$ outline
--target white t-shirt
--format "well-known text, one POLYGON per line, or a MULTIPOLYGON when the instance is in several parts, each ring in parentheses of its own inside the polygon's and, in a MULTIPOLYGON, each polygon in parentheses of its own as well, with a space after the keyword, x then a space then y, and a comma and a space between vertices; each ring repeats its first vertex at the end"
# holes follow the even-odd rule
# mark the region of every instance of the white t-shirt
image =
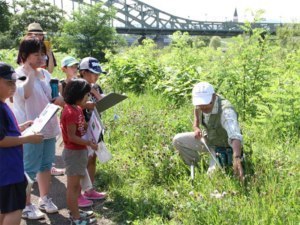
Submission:
MULTIPOLYGON (((34 83, 33 87, 34 89, 31 95, 25 100, 24 93, 24 81, 17 80, 16 85, 17 86, 16 91, 14 95, 14 105, 13 110, 16 117, 18 123, 23 123, 29 120, 33 120, 39 116, 42 111, 51 100, 51 88, 49 83, 51 78, 51 74, 46 70, 40 68, 40 72, 39 76, 35 77, 34 83)), ((58 120, 55 115, 46 125, 41 132, 43 134, 45 139, 48 139, 56 137, 60 131, 58 120)), ((15 70, 18 76, 27 76, 24 70, 22 65, 15 70)))

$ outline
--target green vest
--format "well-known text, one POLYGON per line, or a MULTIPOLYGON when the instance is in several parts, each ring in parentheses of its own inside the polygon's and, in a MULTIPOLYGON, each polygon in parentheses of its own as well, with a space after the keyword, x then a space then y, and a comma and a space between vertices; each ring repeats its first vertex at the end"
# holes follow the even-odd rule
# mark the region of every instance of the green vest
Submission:
POLYGON ((206 129, 207 133, 207 141, 209 146, 224 147, 230 147, 228 143, 228 136, 226 130, 222 127, 221 122, 221 115, 224 109, 228 108, 232 108, 234 111, 234 108, 228 100, 222 98, 222 97, 218 96, 218 113, 216 114, 211 114, 207 125, 204 122, 204 116, 202 112, 201 116, 202 124, 206 129))

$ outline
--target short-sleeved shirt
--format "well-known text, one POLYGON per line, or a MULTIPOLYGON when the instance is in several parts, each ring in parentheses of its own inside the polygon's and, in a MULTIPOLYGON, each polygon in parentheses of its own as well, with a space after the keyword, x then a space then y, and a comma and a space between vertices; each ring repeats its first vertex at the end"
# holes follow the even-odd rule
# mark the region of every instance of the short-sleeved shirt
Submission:
POLYGON ((64 108, 61 115, 61 127, 64 144, 66 149, 73 150, 79 150, 86 149, 86 145, 79 145, 70 141, 68 135, 67 130, 67 126, 73 124, 77 125, 76 126, 76 133, 75 131, 76 136, 80 137, 84 136, 86 132, 85 127, 85 121, 83 113, 81 107, 74 105, 65 104, 64 108))
MULTIPOLYGON (((13 110, 17 120, 19 124, 23 123, 29 120, 33 120, 37 118, 51 100, 52 99, 51 94, 51 88, 49 83, 51 79, 51 74, 46 70, 40 68, 40 74, 34 78, 34 82, 33 87, 34 91, 32 93, 29 97, 25 99, 24 91, 24 87, 25 81, 16 81, 16 91, 14 95, 14 106, 13 110)), ((41 132, 45 139, 50 139, 56 137, 60 132, 58 120, 56 116, 53 116, 50 120, 45 126, 41 132)), ((24 66, 21 66, 16 69, 17 76, 28 76, 24 70, 24 66)))
MULTIPOLYGON (((22 144, 17 146, 9 147, 0 147, 0 186, 3 186, 16 183, 23 182, 24 180, 23 152, 22 144)), ((16 120, 12 112, 6 103, 0 101, 0 140, 3 140, 7 136, 14 136, 16 137, 21 136, 16 120)))

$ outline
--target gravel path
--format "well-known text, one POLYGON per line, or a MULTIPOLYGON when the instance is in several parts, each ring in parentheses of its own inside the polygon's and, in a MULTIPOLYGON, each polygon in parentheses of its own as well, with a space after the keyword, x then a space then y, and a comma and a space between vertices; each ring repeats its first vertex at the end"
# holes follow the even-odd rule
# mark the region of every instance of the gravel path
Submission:
MULTIPOLYGON (((41 224, 64 225, 69 225, 70 221, 68 218, 68 212, 66 206, 66 176, 52 176, 52 181, 50 193, 49 195, 52 199, 59 209, 59 212, 54 214, 46 214, 46 219, 34 220, 22 220, 20 225, 37 225, 41 224)), ((93 210, 94 212, 98 212, 108 210, 102 206, 105 200, 98 200, 94 202, 93 206, 88 208, 84 208, 84 210, 93 210)), ((57 147, 56 152, 56 168, 63 168, 63 162, 61 157, 62 149, 61 147, 57 147)), ((32 198, 34 203, 38 202, 39 195, 37 183, 36 182, 33 186, 32 198)), ((110 220, 105 218, 101 218, 97 217, 98 225, 109 225, 116 224, 110 220)))

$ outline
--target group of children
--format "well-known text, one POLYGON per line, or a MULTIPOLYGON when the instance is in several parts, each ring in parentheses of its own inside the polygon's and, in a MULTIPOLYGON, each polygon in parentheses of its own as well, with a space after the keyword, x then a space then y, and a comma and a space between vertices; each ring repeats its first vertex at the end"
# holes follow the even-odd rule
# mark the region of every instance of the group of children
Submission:
MULTIPOLYGON (((101 88, 96 83, 101 73, 103 72, 97 59, 88 56, 79 62, 75 58, 68 56, 62 60, 62 70, 66 75, 66 79, 61 81, 59 86, 60 96, 54 99, 52 98, 50 85, 51 75, 47 70, 41 68, 45 63, 44 43, 34 36, 23 38, 19 48, 22 65, 15 70, 6 63, 0 62, 0 225, 13 224, 19 224, 21 217, 31 219, 42 219, 45 215, 42 211, 49 213, 55 213, 59 210, 48 195, 51 181, 51 175, 50 171, 55 158, 55 152, 56 138, 61 132, 64 144, 63 157, 67 179, 67 189, 66 193, 67 205, 70 212, 71 224, 94 224, 96 220, 92 211, 82 211, 77 207, 87 207, 93 204, 93 199, 104 199, 107 194, 98 192, 93 189, 82 192, 80 184, 80 180, 85 176, 87 171, 93 184, 95 178, 96 164, 96 153, 88 153, 87 146, 94 150, 98 149, 98 144, 83 138, 90 118, 96 103, 104 96, 101 88), (32 122, 50 102, 62 106, 62 111, 59 124, 58 117, 54 116, 46 125, 40 133, 22 136, 21 132, 33 123, 32 122), (31 203, 30 195, 25 192, 27 181, 24 172, 33 180, 37 179, 40 196, 38 206, 31 203), (13 96, 13 113, 6 103, 13 96), (77 74, 78 68, 80 74, 78 79, 77 74)), ((98 141, 103 139, 102 134, 98 141)))

